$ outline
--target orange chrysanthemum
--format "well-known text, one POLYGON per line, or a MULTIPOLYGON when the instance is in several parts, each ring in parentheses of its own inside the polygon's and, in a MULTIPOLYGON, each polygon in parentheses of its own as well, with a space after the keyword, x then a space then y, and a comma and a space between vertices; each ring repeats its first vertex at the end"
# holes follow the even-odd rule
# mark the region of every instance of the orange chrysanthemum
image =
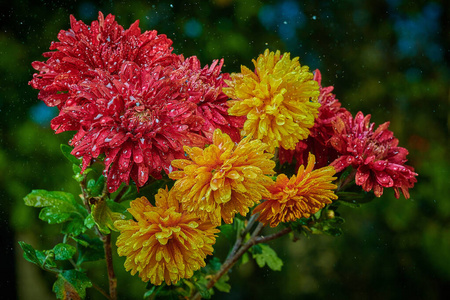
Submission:
POLYGON ((313 127, 320 105, 317 100, 319 95, 319 87, 308 67, 300 65, 298 56, 291 60, 289 53, 280 54, 280 50, 272 53, 267 50, 254 61, 255 71, 253 72, 245 66, 241 66, 241 73, 231 74, 231 79, 225 82, 230 86, 223 89, 224 93, 232 99, 229 103, 230 107, 228 111, 230 115, 239 116, 247 116, 242 133, 243 137, 248 135, 261 140, 269 145, 269 150, 272 151, 281 145, 285 149, 294 149, 299 140, 307 138, 309 134, 309 128, 313 127))
POLYGON ((233 217, 237 212, 245 216, 253 205, 269 194, 266 188, 273 182, 267 175, 272 175, 275 164, 271 159, 273 154, 265 153, 267 146, 259 140, 243 139, 236 145, 227 134, 222 133, 220 129, 215 129, 213 136, 213 143, 204 150, 197 147, 184 147, 191 160, 177 159, 172 161, 172 165, 182 170, 170 173, 169 177, 177 180, 174 186, 178 197, 185 210, 196 213, 204 220, 211 220, 212 224, 220 225, 222 219, 227 223, 232 223, 233 217))
POLYGON ((118 252, 119 256, 126 256, 125 267, 133 275, 138 272, 143 281, 149 281, 155 285, 159 285, 164 281, 169 285, 174 284, 182 278, 190 278, 195 271, 205 266, 205 257, 212 254, 215 241, 215 234, 220 231, 209 222, 202 221, 194 214, 182 211, 178 202, 167 189, 160 189, 156 197, 156 206, 151 205, 145 197, 139 198, 131 202, 129 211, 136 220, 124 220, 116 221, 115 225, 121 233, 117 240, 118 252))
POLYGON ((315 214, 327 204, 338 198, 332 190, 336 189, 337 185, 330 183, 337 178, 332 176, 335 174, 335 169, 329 166, 314 170, 313 169, 315 162, 315 156, 310 154, 308 158, 308 163, 306 167, 300 166, 297 176, 293 175, 289 180, 285 174, 280 174, 274 184, 268 188, 271 194, 264 202, 260 204, 253 210, 253 214, 260 213, 258 220, 265 225, 270 224, 271 227, 275 227, 281 222, 287 222, 294 221, 303 217, 308 218, 311 214, 315 214))

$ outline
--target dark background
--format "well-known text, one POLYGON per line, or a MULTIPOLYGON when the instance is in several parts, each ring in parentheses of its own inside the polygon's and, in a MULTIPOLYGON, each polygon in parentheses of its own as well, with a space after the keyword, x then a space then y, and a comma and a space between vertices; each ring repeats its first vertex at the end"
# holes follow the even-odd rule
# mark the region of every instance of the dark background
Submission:
MULTIPOLYGON (((251 60, 267 49, 291 52, 291 57, 299 56, 301 63, 321 70, 324 86, 335 85, 334 92, 345 107, 354 114, 361 110, 379 124, 390 120, 390 128, 409 151, 409 164, 415 167, 419 177, 410 199, 395 199, 392 190, 385 190, 383 197, 356 209, 344 208, 339 211, 346 220, 341 237, 313 236, 293 243, 286 237, 271 244, 286 263, 281 272, 259 269, 254 262, 235 268, 231 274, 232 292, 215 294, 216 299, 397 299, 439 299, 450 294, 450 263, 449 116, 449 1, 356 0, 334 1, 235 1, 229 0, 199 1, 3 1, 0 6, 0 221, 2 272, 8 279, 2 281, 2 299, 54 299, 51 288, 55 278, 24 260, 17 241, 23 240, 39 249, 49 249, 62 240, 58 226, 45 224, 37 218, 39 210, 24 206, 22 198, 33 189, 61 190, 78 193, 76 183, 71 178, 71 167, 60 153, 59 144, 68 142, 72 133, 54 135, 48 124, 56 112, 37 99, 37 91, 27 85, 33 73, 30 62, 45 59, 40 55, 46 51, 61 29, 69 29, 69 14, 88 23, 97 18, 99 9, 105 14, 113 13, 119 23, 126 28, 138 18, 142 31, 154 29, 174 40, 174 52, 186 56, 197 55, 204 65, 217 58, 225 58, 224 72, 238 72, 241 64, 252 68, 251 60)), ((123 299, 141 299, 146 285, 136 276, 132 277, 123 270, 123 258, 115 258, 119 281, 119 296, 123 299)), ((89 275, 100 285, 105 285, 104 265, 100 263, 89 275)), ((89 289, 87 299, 103 299, 97 291, 89 289)))

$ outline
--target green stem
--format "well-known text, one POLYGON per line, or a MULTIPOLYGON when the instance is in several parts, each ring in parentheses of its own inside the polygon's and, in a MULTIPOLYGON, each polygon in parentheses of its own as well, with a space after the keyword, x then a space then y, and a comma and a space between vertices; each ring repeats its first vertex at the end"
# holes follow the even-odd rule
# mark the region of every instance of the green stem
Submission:
MULTIPOLYGON (((117 300, 117 281, 113 267, 112 255, 111 244, 111 234, 106 235, 102 234, 99 229, 97 225, 94 228, 96 234, 100 239, 103 243, 105 255, 109 285, 109 295, 107 298, 111 300, 117 300)), ((83 202, 89 214, 91 213, 91 209, 89 201, 90 197, 87 191, 86 186, 86 178, 85 176, 81 182, 80 181, 80 186, 82 193, 83 202)), ((106 191, 105 187, 102 194, 102 199, 104 199, 110 194, 106 191)), ((103 290, 99 291, 104 294, 103 290)))

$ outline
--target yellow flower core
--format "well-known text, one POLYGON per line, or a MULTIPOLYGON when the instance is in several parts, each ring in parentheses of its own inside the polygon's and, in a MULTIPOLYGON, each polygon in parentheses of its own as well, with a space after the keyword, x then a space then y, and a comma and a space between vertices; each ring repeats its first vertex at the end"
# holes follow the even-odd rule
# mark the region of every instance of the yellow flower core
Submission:
POLYGON ((177 180, 173 188, 184 209, 197 214, 204 220, 209 220, 216 225, 220 225, 222 219, 227 223, 232 223, 234 216, 237 212, 244 216, 248 213, 250 207, 259 202, 263 196, 269 196, 266 187, 272 183, 271 178, 265 175, 272 175, 276 163, 271 160, 273 154, 265 152, 267 145, 258 140, 243 139, 236 145, 229 136, 216 129, 213 135, 213 143, 204 149, 184 146, 184 149, 189 156, 191 160, 181 159, 173 160, 172 165, 181 170, 172 172, 169 177, 177 180))
POLYGON ((133 216, 135 220, 124 220, 116 221, 115 226, 120 230, 120 235, 117 240, 118 252, 119 256, 126 256, 125 267, 133 275, 138 272, 143 281, 149 281, 155 285, 159 285, 164 281, 169 285, 178 281, 182 278, 190 278, 195 271, 205 266, 205 256, 212 254, 216 235, 220 231, 210 222, 201 221, 195 214, 184 212, 178 202, 167 189, 160 189, 155 197, 156 202, 154 207, 145 197, 138 198, 130 203, 129 211, 133 216))
POLYGON ((254 61, 255 71, 253 72, 245 66, 241 66, 241 73, 231 73, 231 79, 225 82, 230 86, 223 89, 224 93, 232 99, 228 102, 230 106, 228 111, 230 115, 239 116, 247 116, 241 136, 251 136, 255 139, 261 140, 269 145, 269 151, 274 151, 275 147, 281 146, 285 149, 294 149, 298 141, 307 138, 309 134, 309 128, 313 127, 320 105, 317 101, 319 94, 319 87, 308 67, 299 65, 298 57, 291 60, 289 52, 280 56, 280 51, 270 53, 268 49, 254 61))
POLYGON ((308 218, 311 214, 315 214, 327 204, 338 198, 333 191, 337 186, 331 183, 337 177, 332 177, 335 173, 335 169, 329 166, 314 170, 315 159, 314 155, 309 154, 306 170, 302 164, 299 169, 297 175, 293 175, 289 180, 285 174, 280 174, 274 184, 268 188, 271 194, 266 200, 253 209, 253 214, 260 213, 259 220, 265 225, 270 224, 271 227, 275 227, 281 222, 287 222, 294 221, 303 217, 308 218))

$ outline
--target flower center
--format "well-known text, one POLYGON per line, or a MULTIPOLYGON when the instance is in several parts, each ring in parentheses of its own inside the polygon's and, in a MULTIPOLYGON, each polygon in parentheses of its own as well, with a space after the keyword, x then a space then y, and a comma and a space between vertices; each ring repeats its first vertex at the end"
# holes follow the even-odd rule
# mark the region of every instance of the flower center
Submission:
POLYGON ((385 158, 387 153, 390 148, 390 146, 385 144, 381 144, 375 141, 373 141, 368 144, 368 145, 365 152, 369 154, 370 155, 375 155, 376 159, 383 159, 385 158))

